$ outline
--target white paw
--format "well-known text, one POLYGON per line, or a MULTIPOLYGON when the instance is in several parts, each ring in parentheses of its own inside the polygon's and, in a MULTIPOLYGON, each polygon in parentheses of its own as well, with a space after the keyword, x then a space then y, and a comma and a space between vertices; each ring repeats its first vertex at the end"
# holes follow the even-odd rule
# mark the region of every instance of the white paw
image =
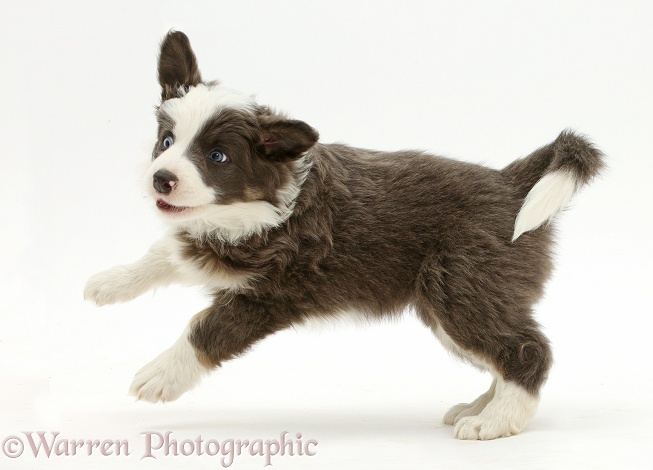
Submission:
POLYGON ((469 440, 488 440, 515 435, 522 431, 535 414, 539 399, 515 384, 499 380, 494 396, 478 415, 472 416, 457 416, 454 431, 455 438, 469 440))
POLYGON ((473 404, 467 403, 460 403, 450 408, 445 415, 443 419, 443 423, 447 425, 454 425, 463 417, 477 415, 482 409, 477 412, 475 412, 473 404))
POLYGON ((199 362, 193 348, 187 339, 186 332, 170 349, 165 351, 152 361, 139 370, 133 380, 129 392, 138 399, 154 403, 160 402, 174 401, 187 391, 194 387, 209 370, 199 362))
POLYGON ((461 403, 450 408, 443 418, 443 423, 447 425, 456 425, 460 419, 470 416, 475 416, 481 413, 491 400, 494 397, 496 385, 496 380, 494 380, 488 391, 479 396, 477 399, 470 403, 461 403))
POLYGON ((132 300, 141 293, 138 287, 138 281, 134 277, 133 272, 125 266, 117 266, 108 270, 96 274, 90 277, 84 289, 84 299, 92 301, 99 306, 132 300))
POLYGON ((522 430, 508 419, 500 417, 485 417, 480 415, 478 416, 471 416, 461 417, 458 421, 454 429, 454 434, 456 438, 466 440, 487 440, 510 436, 518 433, 522 430))

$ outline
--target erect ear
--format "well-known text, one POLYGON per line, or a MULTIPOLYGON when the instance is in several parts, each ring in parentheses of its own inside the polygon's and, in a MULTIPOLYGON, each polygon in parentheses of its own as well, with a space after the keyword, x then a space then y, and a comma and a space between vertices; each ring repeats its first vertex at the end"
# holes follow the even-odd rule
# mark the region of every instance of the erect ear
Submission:
POLYGON ((162 90, 162 101, 177 96, 179 87, 186 87, 195 86, 202 81, 195 55, 190 45, 190 41, 184 33, 177 31, 170 31, 163 40, 159 57, 158 68, 158 77, 162 90))
POLYGON ((259 122, 262 132, 262 142, 258 147, 258 151, 266 157, 272 160, 283 162, 292 160, 298 158, 312 147, 319 140, 319 135, 317 131, 303 121, 285 119, 280 116, 259 116, 259 122))

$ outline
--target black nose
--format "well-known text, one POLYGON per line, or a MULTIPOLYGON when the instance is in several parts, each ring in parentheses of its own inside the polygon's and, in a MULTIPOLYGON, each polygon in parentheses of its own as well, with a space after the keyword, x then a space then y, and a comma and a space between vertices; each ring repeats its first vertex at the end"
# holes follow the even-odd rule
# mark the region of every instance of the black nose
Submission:
POLYGON ((174 174, 169 171, 163 169, 157 171, 153 176, 153 185, 156 191, 162 194, 169 194, 172 190, 178 180, 178 179, 174 174))

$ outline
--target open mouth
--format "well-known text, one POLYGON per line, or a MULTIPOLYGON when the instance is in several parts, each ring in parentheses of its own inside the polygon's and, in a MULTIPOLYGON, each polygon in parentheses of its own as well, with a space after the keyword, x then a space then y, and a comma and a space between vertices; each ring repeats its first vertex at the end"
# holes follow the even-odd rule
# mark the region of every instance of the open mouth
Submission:
POLYGON ((156 204, 157 208, 163 212, 171 214, 175 214, 185 212, 192 210, 192 207, 176 206, 169 204, 161 199, 157 199, 156 204))

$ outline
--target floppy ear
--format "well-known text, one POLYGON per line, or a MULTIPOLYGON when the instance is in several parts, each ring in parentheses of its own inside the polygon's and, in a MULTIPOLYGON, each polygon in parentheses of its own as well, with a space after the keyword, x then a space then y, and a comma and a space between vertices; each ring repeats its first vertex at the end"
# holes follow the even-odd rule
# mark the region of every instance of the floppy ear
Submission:
POLYGON ((284 162, 299 158, 317 142, 319 138, 318 132, 303 121, 295 120, 288 120, 278 116, 264 116, 259 118, 259 122, 262 132, 262 143, 258 145, 258 150, 261 154, 270 159, 276 161, 284 162))
POLYGON ((190 45, 190 41, 184 33, 177 31, 170 31, 163 40, 159 57, 158 70, 158 77, 162 90, 162 100, 164 100, 178 96, 178 89, 181 87, 188 87, 197 85, 202 82, 195 55, 190 45))

